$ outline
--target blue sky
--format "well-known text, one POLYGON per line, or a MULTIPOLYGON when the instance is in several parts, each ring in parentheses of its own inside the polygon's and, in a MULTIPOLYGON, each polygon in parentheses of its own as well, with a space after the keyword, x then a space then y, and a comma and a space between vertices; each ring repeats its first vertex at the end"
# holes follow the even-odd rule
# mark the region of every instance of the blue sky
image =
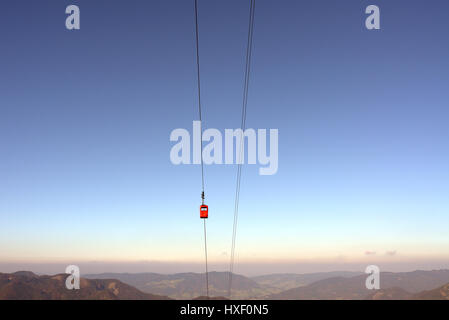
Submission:
MULTIPOLYGON (((237 249, 239 262, 304 261, 330 264, 340 262, 401 263, 417 261, 440 261, 441 267, 449 266, 449 138, 448 122, 449 80, 449 4, 445 1, 279 1, 257 0, 253 60, 247 119, 248 128, 279 128, 279 170, 275 176, 258 176, 258 165, 243 168, 237 249), (369 31, 364 28, 365 7, 374 3, 381 8, 381 30, 369 31)), ((193 120, 197 120, 193 7, 193 1, 3 1, 0 5, 0 37, 1 45, 0 100, 0 262, 67 261, 132 261, 153 260, 178 263, 203 261, 202 223, 198 217, 201 187, 200 166, 171 165, 169 132, 177 128, 191 129, 193 120), (65 30, 65 6, 77 3, 81 10, 81 31, 65 30)), ((199 1, 201 71, 205 128, 223 129, 239 127, 249 1, 199 1)), ((231 237, 236 167, 231 165, 205 167, 206 195, 210 210, 208 229, 210 259, 218 263, 227 261, 231 237)))

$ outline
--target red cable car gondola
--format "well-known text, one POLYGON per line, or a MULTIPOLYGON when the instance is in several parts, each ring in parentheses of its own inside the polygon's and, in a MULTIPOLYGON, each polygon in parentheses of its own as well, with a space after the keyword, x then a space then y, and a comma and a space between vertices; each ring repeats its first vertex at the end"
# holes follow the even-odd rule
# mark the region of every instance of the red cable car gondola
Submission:
POLYGON ((208 217, 208 206, 203 204, 203 205, 200 206, 200 218, 203 219, 207 219, 208 217))

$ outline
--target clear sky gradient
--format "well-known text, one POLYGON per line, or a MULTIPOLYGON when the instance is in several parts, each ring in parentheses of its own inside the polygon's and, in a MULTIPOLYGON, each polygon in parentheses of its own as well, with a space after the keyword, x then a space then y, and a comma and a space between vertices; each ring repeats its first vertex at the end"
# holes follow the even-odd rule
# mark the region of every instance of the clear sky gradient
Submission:
MULTIPOLYGON (((243 168, 237 243, 238 263, 296 263, 333 264, 340 270, 358 263, 410 266, 419 262, 434 261, 432 266, 449 267, 449 1, 405 1, 257 0, 252 71, 247 116, 248 128, 279 128, 279 170, 275 176, 258 176, 259 165, 247 165, 243 168), (381 8, 381 30, 369 31, 364 27, 365 7, 373 3, 381 8)), ((9 0, 0 2, 0 263, 56 262, 81 263, 87 261, 198 263, 203 262, 203 232, 198 210, 201 188, 200 166, 174 165, 169 160, 171 130, 178 128, 192 129, 192 120, 198 120, 196 91, 193 0, 123 1, 9 0), (65 8, 72 3, 81 8, 81 31, 65 30, 65 8)), ((200 45, 204 128, 237 128, 240 124, 243 76, 249 1, 233 0, 199 0, 200 45)), ((205 166, 206 198, 211 210, 208 224, 209 258, 219 268, 227 262, 231 241, 236 172, 236 165, 205 166)))

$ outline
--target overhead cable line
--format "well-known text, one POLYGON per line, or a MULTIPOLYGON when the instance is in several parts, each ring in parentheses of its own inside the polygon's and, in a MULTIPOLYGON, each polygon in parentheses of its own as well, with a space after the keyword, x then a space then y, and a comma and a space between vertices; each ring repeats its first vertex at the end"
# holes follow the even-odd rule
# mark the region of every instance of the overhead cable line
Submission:
POLYGON ((202 129, 203 128, 202 121, 201 94, 200 68, 199 42, 199 34, 198 11, 198 2, 199 1, 195 0, 194 5, 195 13, 196 47, 196 59, 197 77, 198 99, 198 106, 200 126, 200 135, 201 169, 202 191, 201 196, 202 200, 202 204, 200 208, 200 217, 203 218, 204 228, 204 238, 205 260, 206 291, 206 296, 209 297, 209 287, 208 266, 207 243, 207 234, 206 221, 208 209, 204 202, 205 196, 204 170, 203 161, 203 152, 202 129), (203 214, 204 210, 202 209, 206 209, 206 214, 204 217, 203 214))
POLYGON ((250 9, 248 33, 246 54, 245 71, 243 90, 242 116, 241 123, 241 128, 242 132, 240 142, 240 149, 237 173, 237 177, 235 197, 233 226, 230 261, 229 272, 228 295, 231 299, 232 281, 235 258, 235 249, 237 230, 239 207, 240 189, 241 183, 242 165, 244 157, 244 133, 246 126, 246 120, 248 96, 248 92, 251 69, 251 63, 253 43, 254 20, 255 12, 255 0, 250 0, 250 9))

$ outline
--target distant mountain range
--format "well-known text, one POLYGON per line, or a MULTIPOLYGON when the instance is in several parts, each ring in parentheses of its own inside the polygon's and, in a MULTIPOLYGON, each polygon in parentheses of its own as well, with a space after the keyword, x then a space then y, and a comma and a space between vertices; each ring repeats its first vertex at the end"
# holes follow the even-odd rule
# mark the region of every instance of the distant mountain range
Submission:
POLYGON ((142 292, 133 287, 116 280, 93 280, 81 278, 79 290, 68 290, 65 286, 65 281, 68 275, 62 274, 51 276, 38 276, 31 272, 18 272, 10 274, 0 273, 0 300, 165 300, 170 298, 142 292))
POLYGON ((365 285, 367 275, 363 274, 358 276, 348 278, 340 277, 334 277, 318 281, 305 286, 291 289, 267 296, 266 299, 283 300, 300 300, 304 299, 323 300, 345 300, 349 299, 358 300, 372 298, 380 299, 381 297, 395 299, 410 299, 414 297, 419 297, 418 293, 424 298, 428 294, 420 291, 430 290, 449 283, 449 270, 435 270, 433 271, 419 271, 399 273, 395 273, 385 272, 380 274, 380 282, 381 290, 377 291, 368 290, 365 285))
MULTIPOLYGON (((396 273, 387 272, 381 273, 380 280, 381 290, 369 290, 365 288, 366 274, 342 271, 338 272, 303 274, 274 274, 249 278, 241 275, 233 275, 232 298, 237 299, 309 300, 346 300, 350 299, 361 300, 449 300, 449 270, 433 270, 396 273)), ((149 273, 130 274, 126 273, 108 273, 82 276, 80 290, 66 290, 65 285, 66 273, 53 276, 39 276, 29 272, 17 272, 10 274, 0 274, 0 299, 7 299, 90 300, 119 300, 123 299, 138 300, 157 300, 174 298, 179 299, 205 299, 205 275, 196 273, 183 273, 168 275, 149 273)), ((229 272, 210 272, 209 277, 209 295, 215 299, 225 299, 227 295, 229 272)))

